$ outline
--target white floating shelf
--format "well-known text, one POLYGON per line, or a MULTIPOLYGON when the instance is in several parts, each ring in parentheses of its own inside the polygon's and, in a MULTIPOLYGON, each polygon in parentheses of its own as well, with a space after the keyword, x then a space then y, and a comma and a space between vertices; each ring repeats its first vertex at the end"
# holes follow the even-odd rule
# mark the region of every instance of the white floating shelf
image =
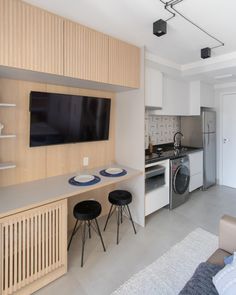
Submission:
POLYGON ((17 166, 14 164, 9 162, 7 163, 0 163, 0 170, 9 169, 14 168, 17 166))
POLYGON ((0 138, 15 138, 16 136, 17 135, 11 134, 5 134, 3 135, 4 134, 0 135, 0 138))
POLYGON ((0 107, 15 107, 16 105, 17 104, 9 103, 0 103, 0 107))

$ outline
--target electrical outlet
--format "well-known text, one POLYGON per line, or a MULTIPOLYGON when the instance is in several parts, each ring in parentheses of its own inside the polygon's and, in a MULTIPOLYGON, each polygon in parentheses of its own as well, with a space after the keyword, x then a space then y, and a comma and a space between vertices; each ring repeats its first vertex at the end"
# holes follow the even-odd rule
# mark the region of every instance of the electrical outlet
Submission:
POLYGON ((83 157, 83 165, 84 167, 89 165, 89 158, 87 157, 83 157))

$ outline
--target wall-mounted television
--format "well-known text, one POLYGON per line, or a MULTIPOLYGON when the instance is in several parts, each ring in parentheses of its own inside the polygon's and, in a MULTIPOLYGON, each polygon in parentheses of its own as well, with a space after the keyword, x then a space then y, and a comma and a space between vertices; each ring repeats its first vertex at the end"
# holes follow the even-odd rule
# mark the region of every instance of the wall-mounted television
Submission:
POLYGON ((30 147, 43 146, 70 143, 95 141, 108 140, 109 138, 109 127, 110 117, 111 99, 107 98, 71 95, 54 93, 38 92, 32 91, 30 94, 30 147))

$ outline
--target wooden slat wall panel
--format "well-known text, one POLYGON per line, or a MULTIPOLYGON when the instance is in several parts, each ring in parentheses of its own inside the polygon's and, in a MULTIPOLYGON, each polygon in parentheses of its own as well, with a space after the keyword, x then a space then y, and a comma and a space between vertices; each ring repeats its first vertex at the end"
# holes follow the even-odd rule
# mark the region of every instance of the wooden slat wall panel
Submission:
POLYGON ((108 83, 108 36, 94 30, 88 28, 79 24, 69 21, 65 20, 64 27, 64 75, 66 76, 88 80, 96 81, 101 82, 108 83))
POLYGON ((0 64, 13 67, 27 69, 36 71, 63 75, 63 18, 52 14, 18 0, 0 0, 0 64))
POLYGON ((127 43, 111 37, 109 37, 109 84, 121 85, 135 88, 139 88, 140 84, 140 50, 139 48, 127 43))
POLYGON ((35 290, 39 287, 38 280, 44 278, 49 282, 51 273, 56 270, 63 267, 65 272, 67 268, 67 251, 65 246, 67 243, 67 200, 63 200, 57 202, 1 219, 0 220, 1 243, 0 252, 0 264, 1 268, 0 277, 0 295, 6 295, 13 294, 24 289, 23 294, 27 294, 31 293, 24 288, 28 288, 28 290, 35 290), (4 243, 4 248, 1 244, 4 243), (44 253, 42 256, 42 249, 44 253))
MULTIPOLYGON (((5 269, 5 265, 4 265, 5 263, 4 259, 5 251, 4 249, 5 247, 4 239, 5 233, 3 228, 0 223, 0 274, 3 273, 3 269, 5 269)), ((3 290, 4 281, 4 277, 2 274, 0 277, 0 290, 3 290)))

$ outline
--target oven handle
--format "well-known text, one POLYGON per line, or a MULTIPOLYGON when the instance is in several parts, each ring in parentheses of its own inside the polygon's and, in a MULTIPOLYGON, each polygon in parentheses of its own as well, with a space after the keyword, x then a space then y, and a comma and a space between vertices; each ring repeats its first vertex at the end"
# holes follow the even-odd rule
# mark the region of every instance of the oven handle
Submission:
POLYGON ((147 169, 145 172, 145 177, 146 179, 149 178, 156 176, 161 175, 165 173, 165 167, 161 166, 155 169, 151 169, 148 171, 147 169))

